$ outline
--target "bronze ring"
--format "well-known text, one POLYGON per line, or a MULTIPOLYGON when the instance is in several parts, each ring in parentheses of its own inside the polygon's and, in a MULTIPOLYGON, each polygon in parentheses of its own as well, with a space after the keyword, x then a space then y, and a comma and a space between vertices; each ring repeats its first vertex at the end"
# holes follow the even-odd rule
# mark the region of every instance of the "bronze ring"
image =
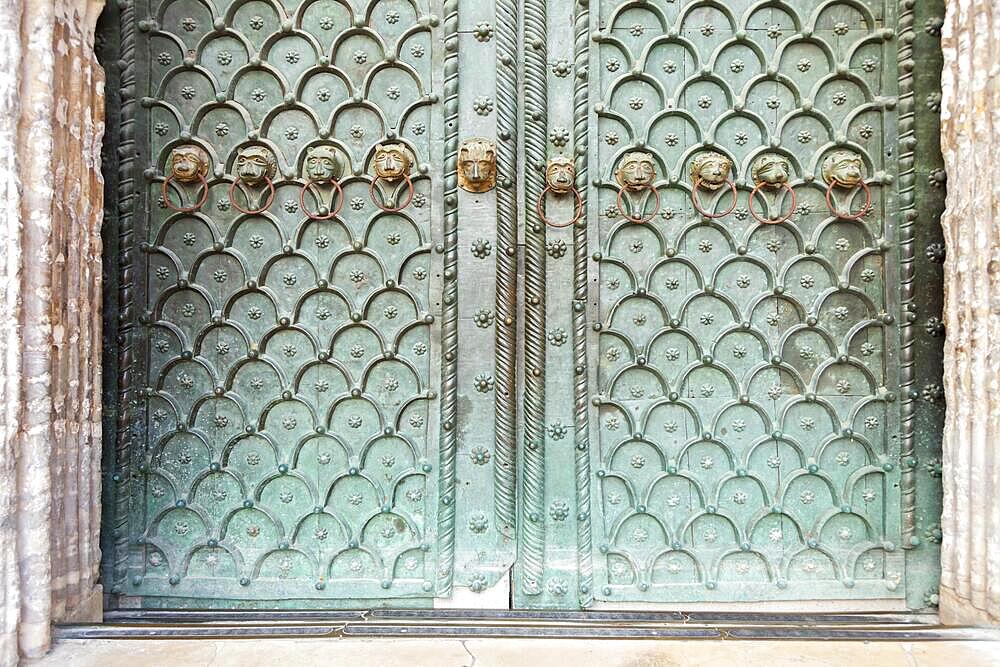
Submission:
POLYGON ((796 195, 793 189, 788 183, 770 184, 764 181, 762 181, 755 186, 748 199, 748 211, 754 219, 763 224, 779 224, 789 220, 794 213, 796 208, 796 195), (761 217, 754 211, 753 206, 754 198, 763 186, 768 188, 782 187, 787 190, 791 197, 791 203, 789 211, 786 215, 776 220, 768 220, 761 217))
POLYGON ((734 211, 738 200, 738 194, 735 183, 731 180, 727 180, 726 182, 733 194, 733 201, 731 206, 725 212, 712 214, 704 210, 699 203, 697 193, 702 183, 702 179, 695 179, 691 193, 691 200, 696 210, 702 215, 707 218, 716 219, 724 217, 734 211))
POLYGON ((325 181, 314 181, 309 178, 300 190, 299 201, 302 210, 309 219, 318 220, 328 220, 336 216, 340 211, 344 202, 343 190, 337 180, 331 178, 325 181), (305 205, 304 196, 307 189, 318 183, 330 183, 336 190, 334 197, 335 200, 339 200, 335 208, 326 215, 313 214, 305 205))
POLYGON ((371 182, 369 188, 370 198, 375 206, 385 212, 398 212, 407 207, 414 197, 414 187, 411 178, 405 173, 401 175, 405 180, 408 190, 408 196, 404 203, 397 207, 386 207, 379 202, 375 195, 375 185, 384 177, 376 176, 371 182))
POLYGON ((188 207, 181 207, 175 206, 170 202, 168 185, 175 178, 172 174, 163 181, 162 188, 162 196, 164 204, 167 208, 177 212, 192 212, 201 208, 207 200, 209 193, 209 186, 204 176, 199 173, 198 178, 203 192, 201 197, 195 205, 188 207))
POLYGON ((652 220, 656 215, 660 208, 660 195, 653 185, 649 184, 633 190, 638 190, 647 189, 651 191, 655 199, 655 207, 651 214, 647 217, 643 217, 642 214, 636 217, 631 216, 624 211, 622 197, 626 190, 632 190, 634 189, 623 186, 619 189, 616 202, 618 210, 626 219, 634 223, 646 223, 652 220))
MULTIPOLYGON (((247 214, 258 214, 268 209, 273 202, 275 195, 275 189, 271 179, 265 175, 263 177, 269 190, 269 195, 266 201, 262 207, 258 209, 244 209, 237 203, 233 195, 237 186, 241 181, 241 177, 237 177, 228 190, 228 197, 230 202, 233 207, 242 213, 247 214)), ((249 195, 247 198, 249 203, 249 195)))
POLYGON ((582 198, 578 190, 574 187, 571 190, 576 200, 574 208, 576 213, 573 218, 567 222, 563 223, 555 223, 546 218, 543 211, 543 205, 546 194, 553 191, 550 186, 546 186, 541 193, 536 203, 536 210, 539 217, 546 225, 555 228, 563 228, 571 226, 581 219, 584 213, 584 206, 582 198))
POLYGON ((862 179, 856 184, 861 187, 865 193, 866 197, 865 203, 860 212, 856 214, 844 213, 837 210, 832 201, 832 192, 834 187, 838 186, 845 187, 850 186, 832 178, 826 192, 826 200, 829 210, 838 218, 849 220, 859 220, 871 210, 872 206, 872 194, 868 185, 862 179))

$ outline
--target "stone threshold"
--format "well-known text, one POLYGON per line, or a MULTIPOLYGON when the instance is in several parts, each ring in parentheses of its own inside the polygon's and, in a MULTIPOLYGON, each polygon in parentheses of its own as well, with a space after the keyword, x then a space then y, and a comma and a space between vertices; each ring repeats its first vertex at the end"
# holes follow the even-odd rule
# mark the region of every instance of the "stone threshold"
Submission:
POLYGON ((149 611, 107 612, 103 624, 62 624, 55 629, 56 639, 197 639, 306 637, 313 638, 384 638, 399 637, 464 639, 487 638, 806 640, 917 641, 1000 641, 1000 629, 942 626, 933 614, 806 614, 707 612, 627 612, 609 611, 583 612, 448 610, 293 611, 149 611))

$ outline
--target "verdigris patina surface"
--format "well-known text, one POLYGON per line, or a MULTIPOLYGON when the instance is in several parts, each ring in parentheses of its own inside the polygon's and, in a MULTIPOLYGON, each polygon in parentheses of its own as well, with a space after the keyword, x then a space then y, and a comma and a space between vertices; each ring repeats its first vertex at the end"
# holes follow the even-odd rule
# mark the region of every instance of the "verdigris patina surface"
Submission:
POLYGON ((122 58, 136 66, 142 186, 131 220, 142 251, 127 268, 143 279, 122 299, 136 316, 125 325, 128 355, 119 358, 122 383, 131 392, 112 464, 119 481, 107 572, 119 604, 153 606, 311 606, 430 605, 467 592, 502 591, 485 604, 506 604, 507 570, 515 605, 573 608, 601 603, 851 599, 878 609, 933 602, 927 565, 935 559, 935 481, 919 479, 914 361, 914 77, 908 64, 916 17, 912 4, 796 0, 792 5, 535 1, 512 3, 303 2, 293 6, 241 0, 220 11, 193 0, 139 3, 121 25, 142 47, 122 58), (517 304, 518 210, 524 211, 523 302, 517 304), (523 60, 518 59, 517 12, 523 12, 523 60), (523 108, 518 110, 517 66, 522 68, 523 108))

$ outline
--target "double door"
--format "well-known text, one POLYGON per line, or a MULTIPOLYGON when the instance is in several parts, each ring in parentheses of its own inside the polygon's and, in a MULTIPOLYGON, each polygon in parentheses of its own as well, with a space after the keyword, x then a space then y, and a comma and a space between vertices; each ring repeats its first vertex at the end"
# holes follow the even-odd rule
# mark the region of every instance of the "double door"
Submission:
POLYGON ((443 605, 575 608, 605 605, 841 600, 890 609, 901 607, 914 500, 901 470, 898 307, 895 4, 887 0, 763 2, 474 0, 148 0, 121 27, 135 46, 136 234, 132 393, 120 439, 117 553, 109 569, 121 606, 307 608, 443 605))

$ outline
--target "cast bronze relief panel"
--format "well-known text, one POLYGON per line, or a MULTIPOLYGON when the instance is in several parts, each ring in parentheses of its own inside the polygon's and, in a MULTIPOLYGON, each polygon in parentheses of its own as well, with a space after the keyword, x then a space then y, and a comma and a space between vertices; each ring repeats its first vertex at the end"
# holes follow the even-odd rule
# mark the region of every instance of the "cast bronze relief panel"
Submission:
MULTIPOLYGON (((467 0, 127 0, 120 5, 123 120, 119 133, 121 243, 118 422, 106 567, 112 594, 127 607, 425 607, 466 592, 519 607, 577 608, 603 604, 855 599, 886 609, 934 603, 927 558, 941 537, 933 522, 940 461, 915 430, 941 397, 940 385, 914 371, 915 342, 942 334, 935 317, 916 329, 915 190, 940 191, 939 173, 916 179, 912 47, 918 15, 912 3, 811 0, 776 2, 501 0, 488 5, 467 0)), ((941 264, 943 248, 928 241, 927 262, 941 264)), ((932 16, 920 38, 936 39, 932 16)))
POLYGON ((597 432, 595 504, 595 596, 605 600, 673 601, 900 597, 903 592, 895 310, 899 307, 890 243, 898 219, 891 175, 898 167, 883 143, 895 130, 895 35, 891 5, 804 1, 786 5, 767 3, 622 3, 602 1, 592 39, 593 168, 599 169, 593 232, 597 236, 591 275, 599 284, 599 328, 591 360, 597 366, 592 429, 597 432))
POLYGON ((139 460, 132 508, 128 595, 264 600, 432 597, 437 589, 437 431, 440 306, 439 204, 431 195, 442 164, 439 98, 434 88, 438 21, 427 8, 396 0, 352 4, 327 0, 282 4, 252 0, 213 5, 189 0, 139 3, 140 47, 148 53, 148 95, 142 98, 142 154, 148 158, 148 217, 143 223, 142 305, 145 346, 142 423, 147 445, 139 460))

